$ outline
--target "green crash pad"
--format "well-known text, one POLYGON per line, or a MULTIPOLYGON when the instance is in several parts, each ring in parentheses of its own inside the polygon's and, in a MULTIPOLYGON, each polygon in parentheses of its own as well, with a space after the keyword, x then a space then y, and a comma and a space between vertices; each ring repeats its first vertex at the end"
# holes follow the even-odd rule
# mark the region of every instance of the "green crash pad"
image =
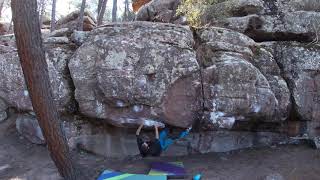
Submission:
POLYGON ((164 175, 156 175, 152 176, 148 175, 138 174, 122 173, 120 172, 109 170, 105 170, 99 177, 97 180, 167 180, 167 177, 164 175))

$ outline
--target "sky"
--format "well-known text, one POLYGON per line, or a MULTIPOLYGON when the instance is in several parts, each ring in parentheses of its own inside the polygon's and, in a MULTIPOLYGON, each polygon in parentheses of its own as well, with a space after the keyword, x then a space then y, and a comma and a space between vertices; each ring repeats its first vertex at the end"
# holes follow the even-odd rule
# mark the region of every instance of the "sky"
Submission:
MULTIPOLYGON (((77 9, 74 4, 81 3, 81 0, 57 0, 57 8, 56 6, 57 14, 57 19, 58 19, 62 16, 64 16, 73 11, 77 9)), ((8 7, 3 10, 3 16, 1 20, 1 21, 10 22, 11 18, 11 8, 8 7)), ((124 7, 124 0, 118 0, 118 16, 123 13, 124 7)), ((107 9, 109 9, 111 13, 111 11, 113 4, 113 0, 108 0, 107 5, 107 9)), ((47 6, 46 11, 51 11, 51 6, 47 6)), ((93 1, 98 1, 96 0, 87 0, 87 3, 89 3, 93 1)), ((91 12, 94 14, 95 16, 95 12, 91 12)))

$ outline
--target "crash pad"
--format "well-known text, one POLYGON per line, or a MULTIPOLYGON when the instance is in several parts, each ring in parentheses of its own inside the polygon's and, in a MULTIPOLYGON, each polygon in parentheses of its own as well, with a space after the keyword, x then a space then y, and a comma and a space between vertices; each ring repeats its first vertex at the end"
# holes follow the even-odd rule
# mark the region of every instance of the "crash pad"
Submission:
POLYGON ((182 162, 152 162, 151 164, 151 168, 149 174, 150 175, 164 175, 168 177, 169 178, 186 178, 187 176, 187 175, 186 171, 182 162))
POLYGON ((123 173, 111 170, 107 170, 103 171, 97 180, 167 180, 167 177, 164 175, 158 175, 154 176, 139 174, 137 174, 123 173))

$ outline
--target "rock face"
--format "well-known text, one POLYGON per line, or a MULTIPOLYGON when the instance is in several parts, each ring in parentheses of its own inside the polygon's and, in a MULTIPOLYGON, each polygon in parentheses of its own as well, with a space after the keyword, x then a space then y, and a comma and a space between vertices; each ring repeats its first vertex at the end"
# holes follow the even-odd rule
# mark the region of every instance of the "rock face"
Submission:
POLYGON ((131 132, 130 134, 122 129, 116 128, 108 128, 104 129, 100 128, 98 129, 89 124, 81 124, 73 127, 78 128, 80 126, 82 129, 85 125, 86 131, 81 132, 77 135, 69 138, 68 142, 69 146, 73 149, 80 149, 94 154, 99 155, 106 157, 117 158, 123 158, 129 156, 133 156, 139 154, 139 150, 138 149, 135 135, 131 132))
POLYGON ((136 18, 137 21, 146 21, 161 22, 179 24, 187 24, 186 19, 184 16, 180 16, 176 15, 176 10, 179 4, 180 4, 180 0, 154 0, 150 2, 141 7, 138 12, 136 18))
POLYGON ((205 129, 225 128, 230 129, 236 121, 250 121, 255 120, 266 121, 284 121, 287 117, 290 104, 290 94, 285 82, 280 76, 280 70, 273 58, 272 54, 261 48, 251 39, 241 34, 234 31, 222 28, 205 28, 197 31, 196 33, 200 43, 197 50, 198 54, 198 59, 204 68, 202 71, 202 75, 204 98, 204 121, 206 125, 205 129), (252 51, 259 47, 260 52, 252 51), (268 66, 271 66, 270 71, 268 66))
POLYGON ((47 37, 49 38, 45 38, 43 42, 49 44, 51 43, 56 44, 67 44, 69 43, 69 39, 66 37, 47 37))
POLYGON ((0 98, 0 122, 1 122, 7 119, 7 112, 6 111, 8 107, 6 103, 0 98))
POLYGON ((19 115, 16 120, 16 128, 19 133, 33 143, 38 144, 45 144, 45 140, 40 127, 37 120, 34 116, 28 115, 19 115))
MULTIPOLYGON (((3 46, 1 47, 0 62, 0 97, 8 103, 8 106, 24 111, 31 111, 33 110, 28 91, 25 84, 24 78, 16 49, 12 47, 3 46)), ((59 109, 63 111, 69 110, 72 106, 72 98, 70 80, 67 75, 68 73, 67 64, 68 60, 72 54, 73 50, 72 46, 68 45, 63 46, 55 44, 45 45, 46 51, 46 56, 51 86, 57 104, 59 109)))
POLYGON ((58 37, 69 36, 73 33, 72 32, 69 28, 62 28, 60 29, 55 30, 51 32, 50 32, 48 36, 51 37, 58 37))
POLYGON ((0 112, 4 111, 8 108, 7 104, 4 100, 0 98, 0 112))
POLYGON ((213 131, 209 132, 205 132, 195 135, 192 140, 190 144, 191 148, 190 148, 193 153, 197 153, 220 152, 225 152, 240 149, 252 147, 262 147, 274 145, 287 143, 289 142, 286 136, 277 133, 263 132, 254 133, 252 132, 245 132, 237 131, 239 132, 225 131, 213 131))
MULTIPOLYGON (((277 133, 267 132, 221 131, 209 131, 207 132, 193 133, 185 138, 175 142, 170 148, 163 152, 162 156, 180 156, 197 153, 220 152, 225 152, 240 149, 254 147, 262 147, 274 145, 290 143, 290 141, 286 135, 277 133)), ((136 144, 136 138, 131 130, 106 126, 94 126, 88 122, 80 120, 76 120, 74 121, 63 122, 63 127, 67 137, 69 146, 73 149, 79 149, 99 155, 115 158, 123 158, 127 156, 139 155, 139 151, 136 144)), ((151 137, 155 134, 149 134, 145 130, 141 133, 151 137)), ((176 134, 181 133, 178 130, 176 134)))
POLYGON ((0 123, 5 120, 7 119, 7 112, 6 111, 8 107, 5 101, 0 98, 0 123))
POLYGON ((96 29, 91 34, 87 41, 79 48, 70 61, 69 66, 76 90, 75 91, 75 97, 79 104, 80 110, 82 113, 90 117, 104 119, 108 122, 121 127, 139 123, 141 118, 151 119, 164 122, 179 127, 189 127, 197 117, 197 113, 200 108, 197 97, 200 92, 199 66, 196 60, 196 54, 192 47, 194 42, 192 37, 192 33, 188 28, 166 24, 159 24, 143 22, 133 22, 135 23, 115 24, 96 29))
POLYGON ((3 53, 0 55, 1 59, 0 64, 0 85, 1 83, 0 90, 0 97, 5 100, 8 104, 10 106, 15 107, 22 110, 32 110, 32 106, 29 98, 29 94, 25 85, 24 77, 22 71, 18 57, 18 55, 15 48, 5 47, 5 46, 1 49, 3 53))
POLYGON ((319 46, 310 44, 302 44, 294 42, 274 42, 272 43, 264 43, 263 45, 270 49, 273 53, 277 61, 281 68, 283 76, 287 81, 290 88, 293 99, 294 107, 294 112, 300 120, 311 121, 308 132, 311 136, 320 135, 320 133, 315 130, 320 127, 320 103, 319 99, 320 89, 320 76, 319 72, 320 68, 320 50, 319 46))
POLYGON ((71 38, 71 41, 75 43, 75 44, 80 46, 81 45, 83 44, 88 37, 89 35, 89 33, 84 31, 74 31, 71 35, 70 40, 71 38))

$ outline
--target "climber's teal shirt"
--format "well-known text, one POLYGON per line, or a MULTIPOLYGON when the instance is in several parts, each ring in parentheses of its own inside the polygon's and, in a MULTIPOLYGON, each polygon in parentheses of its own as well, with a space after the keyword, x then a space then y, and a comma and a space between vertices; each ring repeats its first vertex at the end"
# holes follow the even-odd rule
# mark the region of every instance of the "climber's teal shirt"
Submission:
POLYGON ((168 147, 174 143, 174 141, 179 139, 183 138, 189 134, 189 131, 187 130, 184 131, 180 133, 180 134, 177 138, 173 139, 167 137, 168 133, 168 129, 165 129, 161 131, 159 136, 159 140, 162 150, 165 151, 168 147))

